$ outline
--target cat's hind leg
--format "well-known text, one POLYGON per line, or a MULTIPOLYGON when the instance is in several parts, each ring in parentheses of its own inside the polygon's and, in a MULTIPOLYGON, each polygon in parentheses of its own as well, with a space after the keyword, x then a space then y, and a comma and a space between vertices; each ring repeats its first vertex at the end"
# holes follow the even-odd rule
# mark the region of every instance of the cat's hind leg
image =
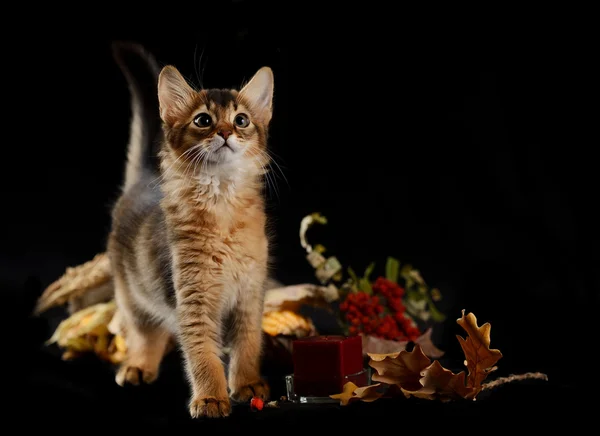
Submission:
POLYGON ((118 370, 116 376, 116 382, 120 385, 130 384, 137 385, 141 383, 152 383, 158 377, 160 365, 163 357, 166 353, 168 345, 170 341, 170 334, 161 327, 157 326, 151 329, 146 328, 142 330, 137 327, 128 327, 126 340, 127 348, 127 358, 121 365, 118 370))
POLYGON ((120 280, 115 279, 115 295, 120 317, 120 322, 127 348, 125 361, 121 363, 115 378, 116 382, 121 386, 128 384, 138 385, 142 383, 150 384, 158 377, 161 361, 172 345, 172 335, 162 326, 139 313, 133 305, 129 297, 121 286, 120 280))

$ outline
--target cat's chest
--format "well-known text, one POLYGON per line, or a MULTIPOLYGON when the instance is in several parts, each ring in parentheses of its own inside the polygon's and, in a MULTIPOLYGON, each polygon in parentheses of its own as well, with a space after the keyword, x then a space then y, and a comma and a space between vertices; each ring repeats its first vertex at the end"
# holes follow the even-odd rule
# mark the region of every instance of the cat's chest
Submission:
POLYGON ((219 271, 227 290, 227 303, 229 307, 233 307, 240 296, 251 290, 260 288, 262 282, 266 276, 268 252, 266 238, 258 237, 258 235, 247 234, 243 234, 238 237, 224 241, 214 260, 217 262, 219 271))
POLYGON ((268 248, 266 236, 260 229, 238 229, 234 234, 217 239, 215 242, 217 256, 223 256, 222 264, 224 268, 250 270, 266 261, 268 248))

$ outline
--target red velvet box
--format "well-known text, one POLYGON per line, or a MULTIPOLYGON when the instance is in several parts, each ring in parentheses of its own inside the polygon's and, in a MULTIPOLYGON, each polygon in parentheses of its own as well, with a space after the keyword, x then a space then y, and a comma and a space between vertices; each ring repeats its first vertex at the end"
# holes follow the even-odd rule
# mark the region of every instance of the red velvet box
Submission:
POLYGON ((364 370, 362 350, 362 338, 358 336, 347 337, 330 335, 331 336, 314 336, 294 340, 292 346, 292 355, 294 367, 294 391, 297 395, 306 396, 324 397, 342 392, 344 383, 351 381, 360 386, 362 378, 353 378, 349 380, 348 376, 359 373, 364 370))

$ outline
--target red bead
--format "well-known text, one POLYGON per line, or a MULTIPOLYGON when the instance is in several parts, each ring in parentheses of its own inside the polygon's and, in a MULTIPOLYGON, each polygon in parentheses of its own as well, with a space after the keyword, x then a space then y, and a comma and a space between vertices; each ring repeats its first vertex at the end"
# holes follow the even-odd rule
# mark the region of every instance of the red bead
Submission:
POLYGON ((263 409, 264 403, 262 399, 258 397, 253 397, 250 401, 250 405, 252 409, 259 410, 259 411, 263 409))

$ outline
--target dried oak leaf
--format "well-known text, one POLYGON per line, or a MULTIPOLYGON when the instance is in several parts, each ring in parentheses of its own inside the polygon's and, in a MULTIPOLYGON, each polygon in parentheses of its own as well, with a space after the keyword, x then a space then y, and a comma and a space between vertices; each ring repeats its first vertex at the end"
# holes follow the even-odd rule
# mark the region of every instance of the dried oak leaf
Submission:
POLYGON ((465 398, 466 399, 472 399, 478 393, 477 389, 465 385, 465 373, 462 371, 456 374, 449 370, 444 368, 438 361, 434 361, 431 365, 424 369, 421 373, 422 378, 420 380, 421 389, 412 391, 403 388, 402 391, 407 397, 414 396, 419 398, 430 399, 438 398, 443 401, 465 398))
MULTIPOLYGON (((397 341, 384 339, 371 335, 362 335, 363 351, 363 355, 376 354, 390 354, 397 353, 406 348, 409 343, 408 341, 397 341)), ((429 328, 418 338, 414 342, 420 346, 425 355, 431 358, 439 358, 443 356, 444 352, 435 346, 431 339, 432 329, 429 328)))
POLYGON ((372 402, 381 397, 384 394, 376 390, 380 385, 380 383, 363 387, 359 387, 350 381, 343 385, 343 392, 339 394, 330 395, 331 398, 340 400, 340 404, 344 406, 348 404, 352 400, 360 400, 366 402, 372 402))
POLYGON ((330 292, 328 288, 311 284, 299 284, 267 289, 264 300, 264 307, 263 312, 280 311, 286 310, 298 313, 301 307, 306 305, 330 309, 331 305, 329 301, 329 296, 330 292))
POLYGON ((330 395, 330 398, 340 400, 340 404, 344 406, 348 404, 352 398, 353 394, 357 387, 354 383, 350 382, 344 384, 342 393, 330 395))
POLYGON ((465 316, 465 311, 463 308, 461 317, 456 322, 466 331, 468 335, 466 339, 458 335, 457 337, 465 355, 465 364, 468 369, 468 375, 466 385, 480 391, 482 381, 493 371, 497 369, 495 365, 502 356, 502 353, 496 349, 490 349, 490 335, 491 325, 486 323, 479 327, 475 316, 472 312, 465 316))
POLYGON ((47 310, 53 307, 62 305, 66 303, 70 300, 85 294, 88 290, 93 289, 106 284, 112 280, 112 274, 109 259, 106 253, 99 253, 93 259, 75 267, 68 267, 65 272, 61 277, 46 288, 36 303, 34 314, 38 315, 47 310))
POLYGON ((377 374, 373 374, 372 380, 398 386, 409 391, 418 391, 423 387, 420 382, 421 376, 421 372, 431 364, 430 360, 422 351, 420 345, 416 344, 411 352, 404 350, 397 353, 387 354, 367 354, 370 358, 369 365, 377 371, 377 374))
POLYGON ((355 389, 353 398, 357 398, 365 402, 372 402, 383 396, 383 393, 376 390, 382 385, 379 383, 363 387, 359 387, 355 389))

